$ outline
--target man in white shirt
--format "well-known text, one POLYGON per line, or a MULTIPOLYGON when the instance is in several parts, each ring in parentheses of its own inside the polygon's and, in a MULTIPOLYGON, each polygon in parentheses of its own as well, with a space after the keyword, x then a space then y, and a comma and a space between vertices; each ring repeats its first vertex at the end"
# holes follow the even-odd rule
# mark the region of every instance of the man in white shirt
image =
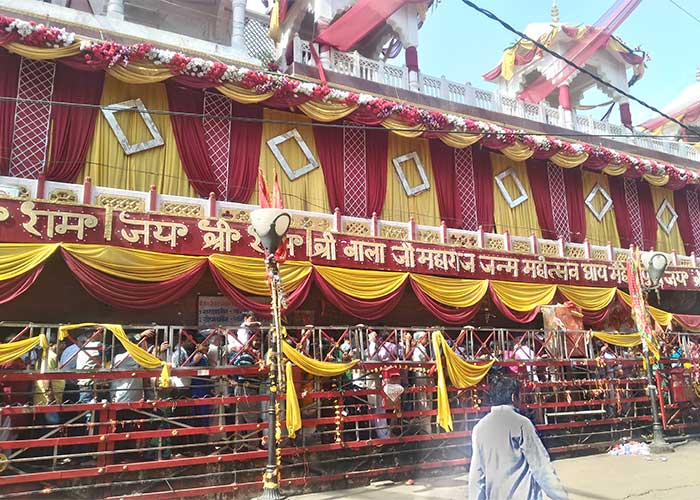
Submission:
POLYGON ((239 327, 235 335, 228 333, 227 336, 227 348, 229 353, 236 352, 244 348, 248 342, 260 325, 260 323, 256 321, 254 313, 251 311, 242 312, 243 321, 239 327))
POLYGON ((519 402, 520 390, 519 383, 514 379, 506 377, 497 377, 492 381, 490 393, 491 412, 479 421, 472 431, 472 455, 469 477, 469 500, 542 500, 542 490, 553 500, 568 500, 568 495, 551 465, 547 451, 537 435, 533 424, 526 418, 515 411, 514 406, 519 402))
MULTIPOLYGON (((120 403, 141 401, 144 397, 143 379, 136 377, 130 377, 122 379, 114 379, 110 384, 110 394, 113 402, 120 403)), ((125 351, 115 356, 113 364, 116 370, 125 371, 137 370, 141 367, 128 352, 125 351)))

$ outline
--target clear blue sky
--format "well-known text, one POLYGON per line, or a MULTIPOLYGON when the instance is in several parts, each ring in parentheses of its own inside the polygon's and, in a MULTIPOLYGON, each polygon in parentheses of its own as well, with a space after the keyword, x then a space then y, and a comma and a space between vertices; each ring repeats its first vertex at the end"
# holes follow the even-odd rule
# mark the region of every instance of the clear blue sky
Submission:
MULTIPOLYGON (((668 0, 642 0, 641 4, 616 32, 630 47, 640 46, 650 54, 646 75, 631 88, 631 94, 661 109, 687 86, 695 82, 696 65, 700 63, 700 55, 696 55, 700 24, 676 7, 668 0)), ((499 61, 503 50, 517 40, 515 35, 458 0, 443 0, 430 13, 420 33, 419 59, 421 70, 428 74, 445 77, 458 82, 469 82, 478 87, 493 89, 495 85, 483 81, 481 75, 490 69, 499 61)), ((522 30, 528 23, 550 21, 551 0, 474 0, 477 4, 490 10, 517 29, 522 30)), ((558 0, 561 22, 574 24, 583 23, 591 24, 613 4, 614 0, 558 0)), ((674 0, 688 11, 700 19, 700 0, 674 0)), ((653 114, 635 103, 631 106, 634 124, 653 114)), ((598 119, 603 112, 595 110, 592 115, 598 119)))

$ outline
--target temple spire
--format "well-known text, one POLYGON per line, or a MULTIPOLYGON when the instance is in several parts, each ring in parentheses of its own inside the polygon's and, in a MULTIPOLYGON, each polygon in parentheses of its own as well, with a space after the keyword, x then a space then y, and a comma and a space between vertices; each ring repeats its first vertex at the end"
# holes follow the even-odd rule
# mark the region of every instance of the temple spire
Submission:
POLYGON ((560 22, 558 5, 556 0, 553 0, 551 11, 551 15, 553 23, 558 23, 560 22))

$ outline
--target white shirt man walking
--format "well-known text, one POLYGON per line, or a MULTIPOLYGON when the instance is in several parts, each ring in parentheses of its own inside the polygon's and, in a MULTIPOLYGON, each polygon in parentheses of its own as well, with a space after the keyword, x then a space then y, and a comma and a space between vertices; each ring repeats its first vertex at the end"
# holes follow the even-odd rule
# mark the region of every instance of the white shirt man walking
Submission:
POLYGON ((514 405, 518 403, 520 395, 520 385, 514 378, 498 377, 492 383, 490 392, 491 412, 476 425, 472 433, 472 455, 469 478, 469 500, 542 500, 542 490, 553 500, 568 500, 568 495, 551 465, 547 451, 537 435, 533 425, 527 418, 515 412, 514 405))

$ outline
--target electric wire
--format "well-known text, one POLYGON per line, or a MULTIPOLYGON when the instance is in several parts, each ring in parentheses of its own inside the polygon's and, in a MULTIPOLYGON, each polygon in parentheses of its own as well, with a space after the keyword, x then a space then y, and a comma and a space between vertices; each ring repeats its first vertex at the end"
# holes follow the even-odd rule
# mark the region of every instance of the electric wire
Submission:
POLYGON ((673 0, 668 1, 672 4, 691 18, 700 24, 700 19, 685 8, 673 0))
POLYGON ((462 0, 463 3, 492 20, 496 22, 509 31, 523 39, 530 41, 537 47, 553 57, 562 61, 601 84, 636 102, 646 108, 656 113, 684 129, 700 139, 700 131, 686 125, 652 105, 622 89, 604 80, 594 73, 579 65, 515 28, 492 12, 479 6, 470 0, 462 0))

